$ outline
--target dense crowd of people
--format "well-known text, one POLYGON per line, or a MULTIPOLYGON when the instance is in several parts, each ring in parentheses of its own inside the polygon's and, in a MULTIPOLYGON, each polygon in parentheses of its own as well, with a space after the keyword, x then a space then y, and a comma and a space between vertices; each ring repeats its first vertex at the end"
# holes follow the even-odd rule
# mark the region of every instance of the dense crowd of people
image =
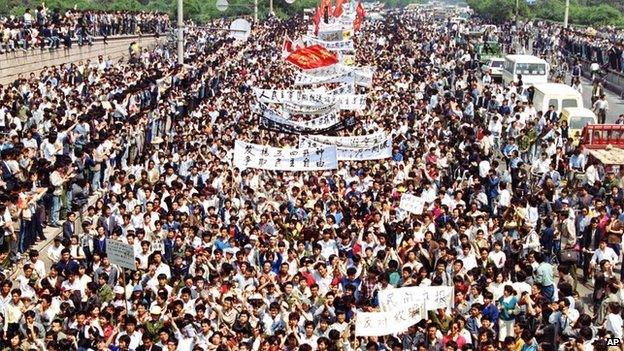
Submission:
POLYGON ((62 47, 69 49, 74 43, 80 46, 85 45, 92 45, 94 38, 103 36, 105 44, 107 36, 116 35, 135 35, 162 34, 170 30, 170 20, 167 14, 151 12, 141 12, 119 11, 112 12, 68 10, 64 12, 57 9, 50 10, 43 4, 35 9, 27 8, 22 16, 0 17, 0 54, 19 51, 54 49, 62 47))
POLYGON ((300 16, 285 20, 272 19, 254 26, 249 41, 237 42, 222 32, 190 29, 184 66, 176 65, 175 54, 165 47, 142 51, 125 62, 84 62, 50 69, 0 88, 1 221, 3 246, 12 262, 23 260, 16 277, 4 276, 0 290, 1 350, 429 350, 604 351, 613 340, 622 340, 622 305, 624 301, 621 262, 623 176, 604 169, 573 144, 566 125, 555 111, 536 111, 531 102, 522 100, 523 85, 482 84, 471 42, 457 39, 462 31, 423 12, 386 14, 382 21, 367 21, 355 38, 356 65, 376 67, 372 89, 357 88, 368 95, 367 109, 360 113, 342 111, 343 117, 355 116, 359 123, 339 135, 363 135, 383 131, 393 136, 392 158, 373 161, 340 161, 336 171, 276 172, 235 168, 232 163, 234 139, 279 147, 297 147, 297 137, 259 129, 253 87, 292 89, 296 69, 280 59, 283 37, 303 35, 308 24, 300 16), (428 317, 407 330, 380 337, 357 337, 353 325, 359 313, 379 310, 378 292, 403 287, 454 286, 453 308, 429 311, 428 317), (112 264, 106 252, 111 239, 133 245, 137 267, 131 271, 112 264), (43 253, 31 248, 46 225, 62 227, 61 233, 43 253), (427 204, 419 216, 398 207, 403 193, 421 196, 427 204), (94 192, 102 195, 92 206, 87 200, 94 192))

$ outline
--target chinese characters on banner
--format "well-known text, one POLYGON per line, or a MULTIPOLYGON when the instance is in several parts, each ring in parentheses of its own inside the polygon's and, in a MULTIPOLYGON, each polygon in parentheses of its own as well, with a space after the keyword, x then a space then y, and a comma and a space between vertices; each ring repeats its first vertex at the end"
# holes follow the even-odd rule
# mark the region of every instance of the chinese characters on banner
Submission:
POLYGON ((352 40, 330 41, 326 41, 311 37, 304 37, 304 40, 310 43, 323 45, 327 50, 334 51, 340 51, 338 52, 347 51, 354 51, 354 45, 352 40))
POLYGON ((452 309, 453 305, 454 291, 453 287, 445 286, 430 286, 428 287, 407 287, 395 289, 384 290, 380 290, 378 296, 380 307, 382 311, 391 311, 403 308, 411 303, 424 303, 426 311, 434 310, 441 308, 447 308, 452 309))
POLYGON ((360 68, 343 65, 340 65, 336 68, 333 67, 302 71, 298 72, 295 78, 295 85, 311 85, 331 83, 342 83, 353 84, 366 87, 372 87, 373 72, 369 67, 360 68))
POLYGON ((353 87, 346 85, 330 91, 321 91, 308 89, 304 90, 283 90, 261 89, 254 89, 256 94, 257 100, 264 103, 275 104, 283 104, 288 103, 314 109, 324 108, 330 105, 335 104, 340 110, 363 110, 366 106, 366 95, 361 94, 348 93, 344 91, 352 91, 353 87))
POLYGON ((405 331, 411 326, 426 318, 426 310, 423 302, 410 302, 402 305, 400 308, 390 311, 374 312, 358 312, 355 318, 355 336, 380 336, 400 333, 405 331))
POLYGON ((337 168, 336 146, 329 146, 324 148, 302 149, 288 149, 271 147, 249 143, 237 140, 234 149, 234 166, 243 169, 251 168, 268 170, 285 171, 300 171, 329 170, 337 168))
POLYGON ((289 134, 324 134, 339 131, 353 126, 356 122, 355 117, 349 117, 345 119, 338 119, 333 125, 328 125, 329 121, 329 116, 325 117, 320 117, 314 120, 316 121, 320 119, 321 125, 309 126, 301 125, 300 122, 296 122, 283 118, 273 111, 267 109, 259 118, 259 125, 261 129, 289 134))
POLYGON ((335 136, 313 135, 306 136, 306 138, 310 139, 317 142, 330 145, 336 145, 337 147, 354 148, 361 148, 370 147, 378 144, 382 142, 388 138, 385 132, 380 132, 371 134, 356 136, 335 136))
MULTIPOLYGON (((352 148, 342 147, 337 147, 337 157, 339 161, 344 160, 373 160, 390 158, 392 155, 392 138, 389 137, 377 144, 370 146, 352 148)), ((301 135, 299 143, 299 148, 322 147, 328 146, 328 144, 321 143, 305 137, 301 135)))
POLYGON ((400 200, 399 208, 411 213, 419 215, 423 213, 424 207, 424 199, 410 194, 404 193, 400 200))

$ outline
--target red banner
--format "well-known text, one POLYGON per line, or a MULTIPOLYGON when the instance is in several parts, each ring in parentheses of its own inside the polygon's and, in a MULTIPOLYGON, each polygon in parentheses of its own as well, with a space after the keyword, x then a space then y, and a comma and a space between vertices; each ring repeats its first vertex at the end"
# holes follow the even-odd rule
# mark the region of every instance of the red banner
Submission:
POLYGON ((359 31, 362 23, 365 16, 365 11, 363 6, 361 2, 358 2, 358 4, 356 8, 356 16, 353 24, 354 30, 355 32, 359 31))
POLYGON ((338 63, 338 59, 336 55, 320 45, 315 45, 299 49, 298 49, 291 53, 286 59, 288 61, 302 69, 311 69, 325 67, 338 63))

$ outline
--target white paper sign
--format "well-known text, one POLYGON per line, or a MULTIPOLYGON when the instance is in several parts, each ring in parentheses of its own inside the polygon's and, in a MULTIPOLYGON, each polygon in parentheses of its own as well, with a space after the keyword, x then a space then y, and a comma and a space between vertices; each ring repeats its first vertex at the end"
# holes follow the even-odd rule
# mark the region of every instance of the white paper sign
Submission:
POLYGON ((380 307, 382 311, 391 311, 403 308, 412 303, 424 303, 426 311, 434 310, 441 308, 447 308, 452 309, 453 305, 454 291, 453 287, 443 286, 430 286, 428 287, 407 287, 395 289, 388 289, 379 291, 378 298, 380 307))
POLYGON ((399 308, 391 311, 373 312, 358 312, 355 318, 355 336, 377 336, 397 334, 405 331, 411 326, 416 324, 426 318, 426 312, 423 302, 417 303, 411 302, 399 308))
POLYGON ((237 140, 235 143, 234 154, 234 166, 243 169, 251 168, 268 170, 293 171, 330 170, 337 168, 336 146, 331 146, 323 148, 309 149, 289 149, 272 147, 249 143, 237 140))
POLYGON ((332 127, 340 122, 340 114, 336 111, 325 114, 312 119, 297 121, 290 119, 288 115, 282 115, 265 105, 266 104, 259 103, 258 110, 262 112, 263 116, 272 120, 295 127, 297 126, 304 127, 314 130, 326 129, 332 127))
POLYGON ((371 134, 358 136, 335 136, 313 135, 306 136, 306 138, 325 144, 332 145, 336 145, 337 147, 354 148, 361 148, 373 146, 382 142, 388 138, 385 132, 380 132, 371 134))
MULTIPOLYGON (((337 157, 339 161, 344 160, 369 160, 384 159, 392 157, 392 138, 389 137, 377 144, 370 146, 357 148, 337 147, 337 157)), ((299 147, 304 148, 325 147, 330 145, 312 140, 302 136, 300 138, 299 147)))
POLYGON ((136 267, 133 247, 131 245, 115 240, 106 240, 106 253, 111 263, 119 266, 123 268, 132 270, 136 270, 136 267))
POLYGON ((411 213, 419 215, 423 213, 424 205, 424 199, 410 194, 404 193, 401 198, 400 202, 399 207, 400 208, 411 213))

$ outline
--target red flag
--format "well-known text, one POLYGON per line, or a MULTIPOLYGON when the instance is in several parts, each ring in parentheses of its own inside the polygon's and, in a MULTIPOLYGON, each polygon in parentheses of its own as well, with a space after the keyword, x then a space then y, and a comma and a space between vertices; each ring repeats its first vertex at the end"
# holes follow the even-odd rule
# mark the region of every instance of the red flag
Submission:
POLYGON ((362 23, 365 16, 365 12, 364 7, 363 7, 361 2, 358 2, 358 4, 356 8, 356 16, 353 23, 354 31, 359 31, 362 23))
POLYGON ((302 69, 311 69, 325 67, 338 63, 338 59, 335 53, 331 52, 319 44, 298 49, 291 53, 286 59, 289 62, 302 69))
POLYGON ((342 15, 343 11, 343 0, 336 0, 336 5, 333 12, 333 16, 335 17, 339 17, 342 15))
POLYGON ((292 40, 287 36, 286 35, 282 48, 282 57, 285 58, 292 52, 294 51, 293 44, 292 40))
POLYGON ((321 9, 319 8, 317 8, 317 10, 314 16, 313 17, 313 21, 315 25, 314 35, 318 35, 320 22, 321 20, 321 9))
POLYGON ((322 0, 321 3, 321 14, 325 13, 326 9, 329 12, 331 9, 331 4, 332 0, 322 0))

